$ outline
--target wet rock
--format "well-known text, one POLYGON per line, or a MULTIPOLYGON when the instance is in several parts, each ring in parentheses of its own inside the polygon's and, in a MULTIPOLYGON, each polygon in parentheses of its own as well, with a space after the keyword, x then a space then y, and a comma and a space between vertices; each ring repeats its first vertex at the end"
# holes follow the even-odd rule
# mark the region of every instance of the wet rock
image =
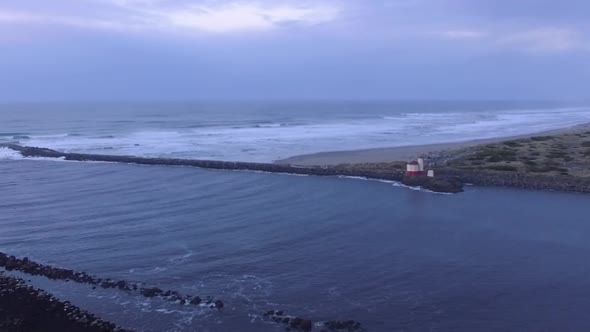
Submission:
POLYGON ((310 331, 313 327, 313 323, 309 320, 302 320, 300 324, 300 329, 302 329, 304 331, 310 331))
POLYGON ((324 327, 325 326, 330 330, 335 331, 339 330, 344 331, 358 331, 362 330, 361 323, 351 320, 347 320, 349 321, 329 321, 324 323, 324 327))
POLYGON ((142 294, 147 297, 154 297, 164 292, 160 289, 156 287, 152 287, 154 288, 143 288, 141 291, 142 294))
POLYGON ((289 325, 293 328, 299 328, 303 320, 300 318, 293 318, 292 320, 291 318, 289 325))
MULTIPOLYGON (((56 268, 40 264, 32 261, 27 257, 19 259, 14 256, 9 256, 4 253, 0 252, 0 266, 10 271, 15 270, 23 272, 28 274, 44 276, 53 280, 64 280, 65 282, 74 281, 80 283, 84 283, 94 286, 91 288, 95 289, 99 286, 106 289, 117 289, 128 292, 135 291, 139 291, 142 296, 149 297, 160 297, 165 300, 172 302, 183 303, 191 302, 193 304, 199 304, 203 301, 200 297, 184 296, 175 291, 164 291, 156 287, 148 287, 142 288, 135 284, 122 280, 118 281, 109 279, 96 278, 83 272, 77 272, 72 270, 56 268)), ((207 301, 211 308, 221 309, 225 304, 221 301, 210 298, 207 301)))
POLYGON ((58 331, 81 332, 105 332, 118 331, 122 332, 126 330, 98 318, 92 314, 82 310, 66 302, 61 302, 45 292, 30 287, 21 279, 5 276, 0 273, 0 331, 58 331))
POLYGON ((452 177, 433 177, 435 178, 424 176, 406 176, 402 179, 402 183, 408 186, 417 187, 421 187, 425 189, 430 190, 434 192, 449 193, 458 193, 463 191, 463 183, 459 179, 452 177))
POLYGON ((116 284, 117 287, 122 290, 129 290, 129 288, 127 284, 127 282, 123 281, 118 281, 116 284))
MULTIPOLYGON (((313 321, 287 315, 282 311, 270 310, 263 314, 266 319, 271 320, 277 323, 281 323, 287 325, 287 330, 310 331, 314 330, 314 325, 313 321)), ((331 331, 363 331, 360 323, 353 320, 349 320, 345 321, 328 321, 323 323, 324 328, 322 331, 328 330, 331 331)))

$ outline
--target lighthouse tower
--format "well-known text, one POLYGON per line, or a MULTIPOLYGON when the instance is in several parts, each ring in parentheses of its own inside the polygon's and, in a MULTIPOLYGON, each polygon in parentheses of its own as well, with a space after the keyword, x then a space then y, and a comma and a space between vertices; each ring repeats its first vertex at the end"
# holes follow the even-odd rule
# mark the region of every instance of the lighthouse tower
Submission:
POLYGON ((425 170, 425 163, 423 158, 418 158, 417 161, 420 167, 419 171, 422 172, 426 171, 425 170))
POLYGON ((417 161, 412 161, 407 164, 407 168, 406 175, 409 176, 417 176, 422 175, 423 172, 420 165, 417 161))

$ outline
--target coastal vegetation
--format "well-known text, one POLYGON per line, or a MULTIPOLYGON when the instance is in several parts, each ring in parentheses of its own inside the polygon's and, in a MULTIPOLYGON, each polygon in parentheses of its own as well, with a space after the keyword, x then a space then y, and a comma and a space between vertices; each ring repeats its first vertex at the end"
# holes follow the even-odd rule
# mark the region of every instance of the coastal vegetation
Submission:
POLYGON ((571 132, 557 135, 545 136, 536 136, 465 148, 434 156, 437 163, 442 166, 459 170, 472 171, 511 172, 519 173, 584 177, 590 177, 590 132, 571 132))

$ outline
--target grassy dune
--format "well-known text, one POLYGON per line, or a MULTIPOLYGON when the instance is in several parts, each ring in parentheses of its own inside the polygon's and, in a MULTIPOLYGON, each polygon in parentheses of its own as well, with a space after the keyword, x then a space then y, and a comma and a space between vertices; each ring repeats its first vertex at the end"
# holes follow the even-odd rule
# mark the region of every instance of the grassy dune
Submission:
POLYGON ((551 175, 568 175, 580 177, 590 177, 590 131, 584 131, 559 134, 560 135, 540 136, 511 140, 498 143, 481 145, 448 152, 444 159, 447 167, 463 170, 473 170, 499 172, 512 172, 551 175))

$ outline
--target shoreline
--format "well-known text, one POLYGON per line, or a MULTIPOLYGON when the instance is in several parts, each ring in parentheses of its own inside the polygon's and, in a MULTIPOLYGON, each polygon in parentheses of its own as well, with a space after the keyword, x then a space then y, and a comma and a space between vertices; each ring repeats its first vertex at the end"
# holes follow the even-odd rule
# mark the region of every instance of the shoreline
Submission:
POLYGON ((0 331, 60 331, 83 332, 121 332, 130 331, 98 317, 91 313, 71 304, 67 301, 62 301, 42 290, 31 287, 22 279, 6 274, 0 270, 0 331))
MULTIPOLYGON (((109 322, 102 320, 91 313, 72 305, 67 301, 63 302, 42 290, 31 287, 23 279, 10 275, 10 271, 18 271, 28 275, 41 276, 51 280, 73 281, 77 283, 106 289, 110 288, 129 293, 136 292, 147 298, 158 297, 178 305, 191 305, 220 310, 224 308, 224 304, 220 299, 215 301, 211 298, 184 296, 175 291, 165 291, 156 287, 144 288, 139 284, 122 280, 117 281, 109 279, 98 278, 83 272, 54 267, 33 261, 26 257, 22 259, 0 252, 0 331, 24 331, 28 330, 37 331, 124 332, 129 331, 109 322)), ((362 331, 361 323, 353 320, 333 320, 318 322, 290 315, 281 310, 269 310, 262 315, 266 321, 286 325, 289 330, 310 331, 319 324, 328 328, 332 331, 362 331)))
POLYGON ((276 173, 323 176, 347 176, 396 181, 412 187, 418 187, 436 192, 453 193, 462 192, 465 183, 488 187, 493 186, 549 191, 590 193, 590 149, 590 142, 581 138, 590 138, 590 123, 524 135, 448 143, 351 151, 331 152, 295 157, 270 163, 236 162, 209 160, 150 158, 131 156, 87 154, 62 152, 50 149, 0 143, 0 147, 10 148, 25 157, 56 158, 73 161, 94 161, 149 165, 186 166, 210 169, 260 171, 276 173), (424 176, 419 178, 406 176, 406 161, 423 156, 431 169, 435 170, 436 177, 430 178, 424 176))
POLYGON ((381 163, 406 161, 414 159, 421 155, 438 154, 486 144, 498 143, 504 141, 526 138, 541 135, 553 135, 577 132, 590 129, 590 123, 521 135, 481 139, 456 142, 415 145, 366 149, 354 150, 329 151, 310 154, 298 155, 274 161, 274 163, 281 165, 316 166, 334 166, 344 164, 381 163))

